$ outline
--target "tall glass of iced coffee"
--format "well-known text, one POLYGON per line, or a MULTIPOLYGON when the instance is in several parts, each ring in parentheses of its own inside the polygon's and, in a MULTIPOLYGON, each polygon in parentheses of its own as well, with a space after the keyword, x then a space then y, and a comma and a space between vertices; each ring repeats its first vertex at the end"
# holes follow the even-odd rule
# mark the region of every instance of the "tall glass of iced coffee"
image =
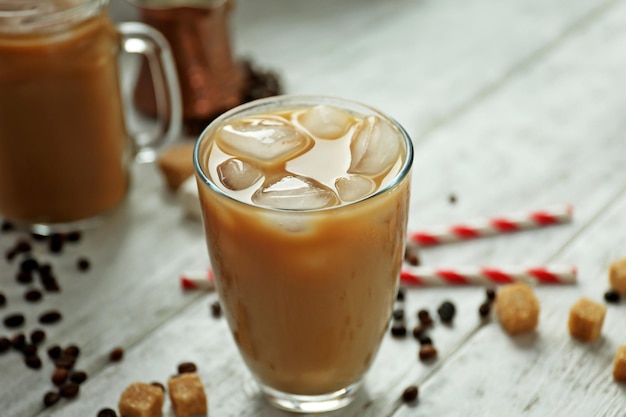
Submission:
POLYGON ((374 108, 338 98, 310 96, 281 96, 256 101, 233 109, 215 120, 203 133, 197 144, 194 157, 209 253, 218 291, 235 341, 244 360, 270 402, 275 406, 297 412, 322 412, 343 407, 352 400, 363 376, 374 358, 388 324, 397 288, 405 241, 413 154, 411 141, 404 129, 392 119, 374 108))

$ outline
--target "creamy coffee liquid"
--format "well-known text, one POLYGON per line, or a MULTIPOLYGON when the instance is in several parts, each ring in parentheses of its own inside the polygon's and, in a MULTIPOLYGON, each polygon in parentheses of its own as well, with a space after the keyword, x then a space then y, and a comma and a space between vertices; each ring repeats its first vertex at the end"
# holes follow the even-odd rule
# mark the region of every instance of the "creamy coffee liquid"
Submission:
POLYGON ((117 72, 118 35, 104 12, 99 16, 53 30, 39 33, 0 33, 0 213, 8 218, 34 223, 57 223, 70 222, 95 216, 118 205, 125 195, 128 185, 126 165, 130 150, 125 125, 117 72))
POLYGON ((280 110, 228 120, 204 134, 211 136, 199 148, 199 164, 221 191, 212 190, 200 179, 199 187, 209 250, 219 292, 233 335, 245 361, 261 383, 280 391, 304 395, 317 395, 335 391, 359 381, 373 360, 388 323, 395 295, 403 254, 409 196, 409 174, 396 185, 395 180, 405 163, 408 151, 401 133, 389 120, 373 115, 356 115, 328 105, 280 110), (384 187, 391 187, 380 194, 375 193, 384 187))

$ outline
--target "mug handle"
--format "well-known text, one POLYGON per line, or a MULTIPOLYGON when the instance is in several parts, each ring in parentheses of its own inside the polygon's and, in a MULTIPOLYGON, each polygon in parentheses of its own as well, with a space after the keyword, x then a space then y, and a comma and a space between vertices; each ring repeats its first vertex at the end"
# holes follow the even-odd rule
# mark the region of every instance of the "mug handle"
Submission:
POLYGON ((158 149, 169 141, 174 139, 181 132, 182 118, 182 108, 180 90, 174 60, 167 41, 163 35, 153 28, 145 24, 137 22, 125 22, 117 25, 117 29, 121 36, 122 49, 127 53, 134 54, 140 54, 145 57, 152 75, 158 120, 156 128, 151 131, 143 131, 132 134, 134 143, 136 161, 140 163, 153 162, 157 156, 158 149))

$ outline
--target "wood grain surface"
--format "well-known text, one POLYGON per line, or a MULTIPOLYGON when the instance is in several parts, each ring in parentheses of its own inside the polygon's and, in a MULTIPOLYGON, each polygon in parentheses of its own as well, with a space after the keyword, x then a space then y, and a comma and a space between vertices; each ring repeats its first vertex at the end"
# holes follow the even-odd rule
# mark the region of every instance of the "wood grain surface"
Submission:
MULTIPOLYGON (((575 206, 574 222, 567 225, 421 250, 422 263, 433 266, 569 263, 579 266, 579 284, 571 287, 542 287, 535 290, 542 306, 538 331, 513 338, 504 333, 495 319, 482 323, 476 310, 484 298, 484 287, 408 289, 405 307, 410 328, 417 323, 415 312, 422 307, 434 311, 445 299, 456 303, 457 315, 452 327, 437 323, 430 333, 440 355, 432 364, 418 361, 418 343, 411 337, 396 340, 387 334, 357 400, 345 409, 328 416, 372 417, 445 416, 623 416, 626 403, 625 386, 611 380, 614 349, 626 342, 626 304, 610 305, 600 341, 589 344, 575 342, 566 331, 569 307, 582 295, 600 301, 608 288, 607 271, 610 262, 626 255, 626 88, 626 1, 577 0, 450 0, 346 1, 239 0, 231 18, 235 54, 250 57, 259 65, 279 72, 289 93, 333 94, 369 103, 397 118, 407 129, 416 146, 409 225, 410 229, 568 202, 575 206), (420 400, 407 406, 399 397, 410 384, 420 385, 420 400)), ((123 389, 133 381, 167 381, 182 361, 195 361, 207 390, 211 417, 282 417, 291 415, 274 409, 265 402, 238 354, 224 319, 211 318, 209 306, 217 295, 180 291, 177 279, 181 270, 206 267, 208 260, 201 225, 185 217, 174 196, 168 194, 154 165, 133 167, 133 187, 125 205, 58 257, 37 246, 38 258, 52 262, 63 290, 58 294, 48 294, 36 305, 21 300, 25 287, 15 283, 16 265, 0 260, 0 288, 9 300, 0 317, 17 310, 27 313, 27 324, 17 331, 33 330, 39 312, 57 308, 65 314, 61 323, 45 327, 48 337, 44 345, 77 343, 82 350, 76 367, 90 374, 78 397, 44 410, 41 396, 53 387, 48 379, 54 367, 46 358, 42 370, 28 370, 14 351, 0 356, 0 417, 90 417, 103 407, 115 407, 123 389), (118 345, 127 351, 123 361, 111 364, 107 354, 118 345), (76 270, 75 261, 87 255, 93 266, 86 274, 76 270)), ((117 20, 133 16, 129 7, 114 1, 112 11, 117 20)), ((1 253, 13 244, 19 233, 0 234, 1 253)), ((165 417, 175 416, 166 400, 165 417)), ((16 332, 0 328, 0 336, 16 332)))

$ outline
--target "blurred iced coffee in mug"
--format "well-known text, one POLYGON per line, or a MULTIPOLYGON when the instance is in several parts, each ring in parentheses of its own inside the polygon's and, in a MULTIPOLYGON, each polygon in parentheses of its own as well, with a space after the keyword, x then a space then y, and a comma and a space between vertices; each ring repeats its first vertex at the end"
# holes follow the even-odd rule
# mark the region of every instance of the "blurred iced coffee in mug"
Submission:
POLYGON ((405 242, 412 158, 412 142, 401 126, 384 114, 368 106, 336 98, 300 96, 278 96, 238 107, 221 116, 206 129, 198 142, 194 156, 208 246, 217 286, 233 336, 243 358, 271 403, 278 407, 301 412, 319 412, 339 408, 349 403, 375 356, 389 321, 396 291, 405 242))
POLYGON ((180 107, 175 72, 166 42, 158 33, 146 25, 129 22, 115 27, 106 15, 107 0, 0 0, 0 215, 29 225, 53 228, 91 219, 116 207, 123 200, 129 186, 128 164, 136 157, 143 160, 153 159, 156 143, 176 134, 180 127, 180 107), (162 97, 163 121, 168 129, 138 143, 132 140, 133 135, 127 131, 118 75, 118 56, 122 51, 148 54, 157 74, 155 87, 162 97))

